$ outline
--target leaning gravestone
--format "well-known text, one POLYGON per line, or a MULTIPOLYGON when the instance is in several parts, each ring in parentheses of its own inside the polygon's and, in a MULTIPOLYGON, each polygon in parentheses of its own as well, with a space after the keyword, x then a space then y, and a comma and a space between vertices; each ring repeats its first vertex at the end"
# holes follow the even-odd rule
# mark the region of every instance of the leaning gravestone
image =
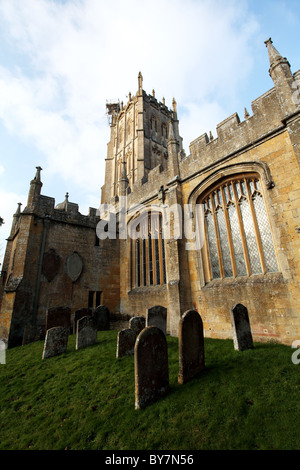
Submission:
POLYGON ((233 335, 234 349, 241 351, 253 348, 253 342, 248 313, 247 308, 241 304, 237 304, 231 311, 230 313, 233 335))
POLYGON ((93 314, 96 320, 97 328, 99 330, 109 330, 110 328, 110 313, 108 308, 103 305, 99 305, 101 306, 96 307, 93 314))
POLYGON ((159 306, 155 306, 148 309, 147 308, 146 322, 146 326, 154 326, 160 328, 164 333, 166 336, 167 316, 167 310, 165 307, 159 306))
POLYGON ((64 327, 54 327, 47 330, 44 346, 42 358, 43 359, 55 356, 64 353, 67 349, 68 338, 69 334, 69 330, 64 327))
POLYGON ((128 355, 133 355, 134 353, 134 349, 137 336, 135 332, 131 329, 124 329, 118 332, 117 343, 117 348, 116 357, 119 358, 128 355))
POLYGON ((166 337, 162 330, 153 326, 144 328, 137 338, 134 353, 135 379, 135 409, 144 408, 169 392, 169 381, 168 358, 168 354, 166 337))
POLYGON ((134 316, 136 317, 132 317, 129 321, 129 328, 133 330, 136 334, 137 336, 145 327, 145 318, 141 316, 134 316))
POLYGON ((48 309, 46 315, 46 331, 51 328, 60 326, 66 328, 70 331, 71 323, 71 309, 68 307, 58 306, 60 307, 53 307, 48 309))
POLYGON ((89 315, 79 319, 77 322, 76 335, 76 348, 77 350, 97 343, 97 328, 95 319, 89 315))
POLYGON ((186 311, 180 320, 179 327, 179 367, 178 382, 182 384, 199 374, 205 368, 204 353, 204 347, 203 324, 199 313, 193 310, 186 311))
POLYGON ((78 320, 86 316, 91 316, 93 313, 92 309, 88 308, 81 308, 77 310, 76 310, 74 314, 73 331, 75 334, 76 332, 77 324, 78 320))

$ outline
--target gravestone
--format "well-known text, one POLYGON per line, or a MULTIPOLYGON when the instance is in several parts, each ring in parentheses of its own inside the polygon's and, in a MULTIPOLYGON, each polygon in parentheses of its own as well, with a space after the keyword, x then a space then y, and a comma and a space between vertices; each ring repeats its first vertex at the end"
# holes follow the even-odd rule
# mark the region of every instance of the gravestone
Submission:
POLYGON ((54 327, 47 330, 44 346, 42 358, 43 359, 55 356, 63 353, 67 350, 67 346, 69 333, 69 329, 60 326, 58 327, 54 327))
POLYGON ((134 348, 137 336, 134 330, 130 329, 124 329, 118 332, 117 343, 117 348, 116 357, 119 358, 128 355, 133 355, 134 353, 134 348))
POLYGON ((145 318, 141 316, 135 316, 137 317, 132 317, 129 321, 129 328, 133 330, 136 334, 137 336, 145 327, 145 318))
POLYGON ((78 320, 86 316, 91 316, 93 313, 92 309, 86 308, 81 308, 77 310, 76 310, 74 314, 73 328, 73 332, 76 333, 77 324, 78 320))
POLYGON ((234 349, 241 351, 253 348, 253 342, 249 319, 248 312, 247 308, 241 304, 237 304, 231 311, 230 313, 233 335, 234 349))
POLYGON ((182 317, 179 324, 179 367, 178 382, 182 384, 199 374, 205 368, 204 353, 204 345, 203 324, 199 313, 194 310, 187 310, 182 317))
POLYGON ((97 331, 96 322, 94 318, 90 315, 81 318, 77 320, 76 337, 76 350, 90 346, 97 343, 97 331))
POLYGON ((0 340, 0 364, 6 364, 6 356, 7 342, 3 339, 4 340, 0 340))
POLYGON ((58 307, 53 307, 48 309, 46 315, 46 331, 51 328, 60 326, 66 328, 70 331, 71 323, 71 309, 68 307, 64 307, 60 306, 58 307))
POLYGON ((109 330, 110 328, 110 313, 108 308, 103 305, 99 305, 101 306, 96 307, 93 314, 96 320, 97 329, 100 330, 109 330))
POLYGON ((146 326, 154 326, 160 328, 164 333, 166 336, 167 318, 167 310, 165 307, 161 306, 154 306, 148 309, 147 308, 146 322, 146 326))
POLYGON ((138 336, 136 341, 134 353, 135 379, 135 409, 144 408, 161 397, 166 395, 169 391, 169 381, 168 354, 166 337, 162 330, 157 327, 151 326, 145 328, 138 336))

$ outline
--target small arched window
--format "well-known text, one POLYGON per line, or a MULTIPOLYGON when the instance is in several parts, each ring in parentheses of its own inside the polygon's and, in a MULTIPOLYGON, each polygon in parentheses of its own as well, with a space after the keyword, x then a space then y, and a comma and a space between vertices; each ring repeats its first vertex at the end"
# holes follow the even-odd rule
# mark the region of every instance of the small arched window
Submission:
POLYGON ((165 250, 164 239, 162 229, 162 216, 159 212, 155 213, 152 212, 151 214, 147 213, 143 217, 139 216, 137 225, 135 223, 135 231, 137 235, 136 239, 131 239, 132 280, 132 287, 139 287, 166 284, 166 269, 165 250))
POLYGON ((204 205, 205 225, 205 245, 207 276, 209 280, 220 278, 243 276, 248 276, 259 273, 276 272, 278 269, 269 222, 261 189, 260 180, 256 174, 245 176, 236 176, 226 180, 211 189, 199 200, 204 205))

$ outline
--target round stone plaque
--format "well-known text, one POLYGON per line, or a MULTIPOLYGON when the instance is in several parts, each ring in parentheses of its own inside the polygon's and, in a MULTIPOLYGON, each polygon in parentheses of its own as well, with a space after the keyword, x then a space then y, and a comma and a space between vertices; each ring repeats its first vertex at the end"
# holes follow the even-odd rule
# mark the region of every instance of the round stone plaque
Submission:
POLYGON ((72 282, 75 282, 79 277, 82 271, 83 265, 83 264, 82 260, 80 256, 77 252, 73 252, 72 254, 67 257, 66 264, 66 271, 72 282))

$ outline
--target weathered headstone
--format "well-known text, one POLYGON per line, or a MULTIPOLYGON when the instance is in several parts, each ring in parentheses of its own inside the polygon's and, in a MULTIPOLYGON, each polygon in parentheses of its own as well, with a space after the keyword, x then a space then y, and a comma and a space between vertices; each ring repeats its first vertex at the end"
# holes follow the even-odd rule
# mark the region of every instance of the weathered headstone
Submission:
POLYGON ((234 308, 232 309, 230 313, 233 335, 234 349, 241 351, 253 348, 253 342, 249 319, 248 312, 247 308, 241 304, 236 304, 234 308))
POLYGON ((4 340, 0 340, 0 364, 6 364, 6 356, 7 342, 4 340))
POLYGON ((73 332, 76 333, 77 324, 78 320, 86 316, 91 316, 93 313, 92 309, 86 308, 81 308, 77 310, 76 310, 74 314, 73 328, 73 332))
POLYGON ((118 332, 116 357, 119 358, 128 355, 133 355, 134 353, 134 349, 137 336, 134 330, 130 329, 124 329, 118 332))
POLYGON ((29 325, 25 325, 24 330, 22 344, 23 345, 29 344, 29 343, 45 339, 45 328, 40 326, 27 324, 29 325))
POLYGON ((76 350, 84 348, 97 343, 97 331, 96 322, 94 318, 90 315, 81 318, 77 321, 76 338, 76 350))
POLYGON ((133 330, 136 334, 137 336, 145 327, 145 318, 141 316, 134 316, 136 317, 132 317, 129 321, 129 328, 133 330))
POLYGON ((203 324, 199 313, 194 310, 187 310, 182 317, 179 324, 179 367, 178 382, 182 384, 199 374, 205 368, 204 351, 204 345, 203 324))
POLYGON ((167 310, 165 307, 161 306, 154 306, 148 309, 147 308, 146 322, 146 326, 154 326, 160 328, 164 333, 166 336, 167 320, 167 310))
POLYGON ((99 330, 109 330, 110 328, 110 313, 108 308, 103 305, 99 305, 101 306, 96 307, 93 314, 96 320, 97 328, 99 330))
POLYGON ((160 328, 152 326, 146 328, 138 335, 135 346, 134 354, 135 376, 135 409, 144 408, 161 397, 166 395, 169 391, 169 379, 168 354, 166 336, 160 328))
POLYGON ((69 329, 62 327, 54 327, 47 330, 42 357, 43 359, 55 356, 63 353, 67 350, 67 346, 69 334, 69 329))
POLYGON ((71 321, 71 309, 68 307, 58 306, 60 307, 53 307, 48 309, 46 315, 46 331, 51 328, 60 326, 66 328, 70 331, 71 321))

